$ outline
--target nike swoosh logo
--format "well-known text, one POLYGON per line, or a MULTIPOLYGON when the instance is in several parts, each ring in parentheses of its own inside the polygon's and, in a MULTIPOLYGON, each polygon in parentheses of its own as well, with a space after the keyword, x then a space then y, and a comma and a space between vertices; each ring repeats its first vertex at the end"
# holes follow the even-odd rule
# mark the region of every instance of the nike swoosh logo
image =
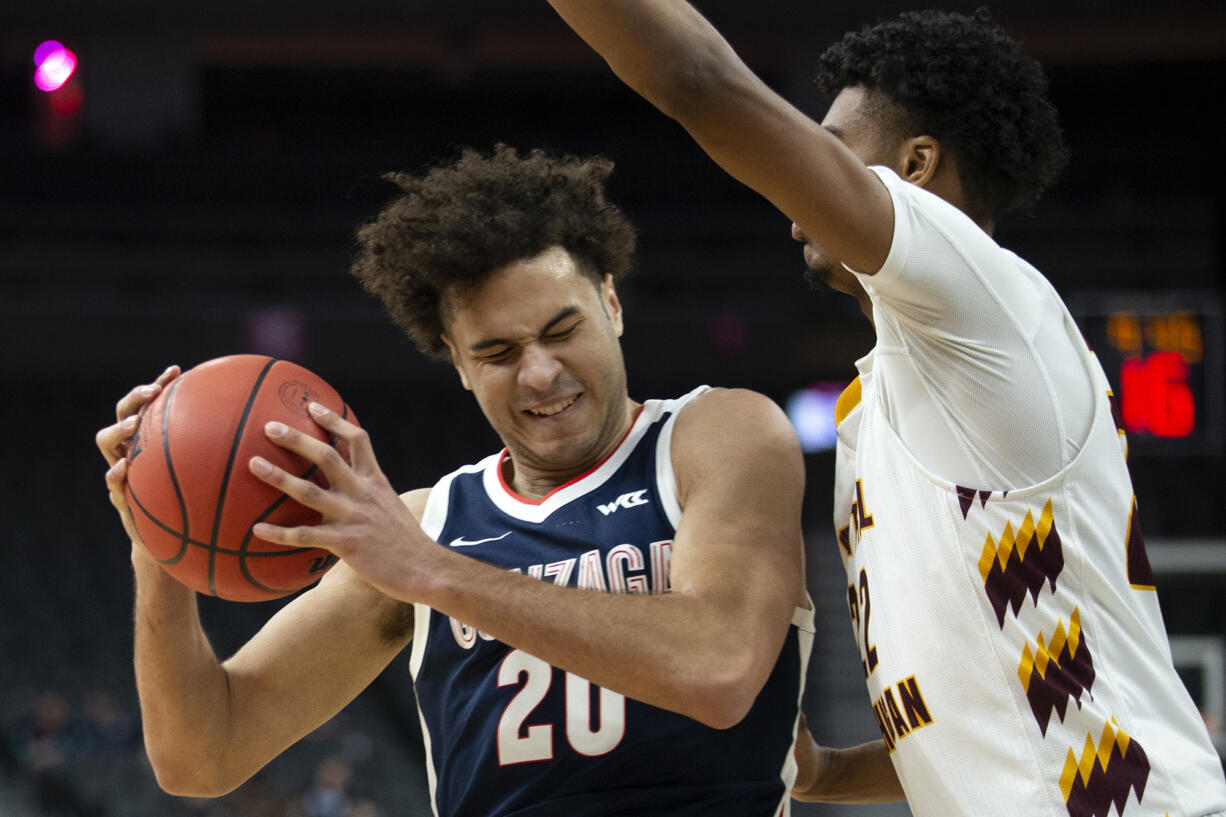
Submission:
POLYGON ((462 537, 457 537, 450 542, 450 547, 461 547, 477 545, 489 542, 498 541, 510 535, 512 531, 509 531, 500 536, 471 541, 466 540, 462 537))

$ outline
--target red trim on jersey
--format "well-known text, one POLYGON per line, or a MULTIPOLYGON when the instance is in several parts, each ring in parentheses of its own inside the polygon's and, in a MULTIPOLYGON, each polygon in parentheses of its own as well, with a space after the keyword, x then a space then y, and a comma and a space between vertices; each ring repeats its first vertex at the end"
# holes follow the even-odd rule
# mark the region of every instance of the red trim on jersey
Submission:
POLYGON ((508 449, 504 447, 498 458, 496 466, 499 483, 507 495, 513 499, 528 505, 540 505, 546 501, 555 494, 591 475, 613 456, 625 441, 635 426, 645 406, 640 405, 633 418, 631 425, 611 451, 589 470, 558 486, 539 499, 529 499, 518 494, 506 482, 502 465, 509 455, 508 449))

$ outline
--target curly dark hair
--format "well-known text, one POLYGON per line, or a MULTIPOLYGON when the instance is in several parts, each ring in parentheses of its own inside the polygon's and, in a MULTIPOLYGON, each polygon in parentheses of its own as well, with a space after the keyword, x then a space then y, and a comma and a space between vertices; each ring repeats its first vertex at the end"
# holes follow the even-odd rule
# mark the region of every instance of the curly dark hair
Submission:
POLYGON ((380 297, 392 318, 427 356, 440 360, 450 359, 442 338, 448 298, 473 292, 491 272, 516 261, 534 257, 553 246, 561 246, 575 258, 581 270, 598 284, 606 273, 618 281, 630 272, 636 239, 634 229, 620 210, 606 199, 605 183, 614 165, 604 157, 549 156, 540 148, 522 156, 513 148, 499 143, 489 155, 465 147, 457 160, 431 167, 420 175, 393 173, 384 177, 403 190, 374 220, 357 229, 358 253, 350 270, 368 292, 380 297))
POLYGON ((972 216, 995 218, 1010 210, 1030 207, 1056 180, 1068 159, 1055 109, 1047 97, 1047 82, 1039 62, 1023 54, 1019 43, 998 26, 984 7, 971 16, 944 11, 914 11, 846 35, 821 55, 817 84, 825 93, 836 94, 844 88, 859 86, 878 93, 899 109, 904 138, 921 134, 932 135, 955 153, 972 216))

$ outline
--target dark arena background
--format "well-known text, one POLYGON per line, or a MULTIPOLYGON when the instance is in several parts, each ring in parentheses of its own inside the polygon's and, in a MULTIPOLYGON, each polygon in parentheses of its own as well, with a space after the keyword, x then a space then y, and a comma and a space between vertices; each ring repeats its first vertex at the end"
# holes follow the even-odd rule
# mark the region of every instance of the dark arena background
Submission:
MULTIPOLYGON (((617 162, 611 193, 642 230, 637 273, 623 285, 631 391, 637 397, 674 396, 701 382, 759 389, 789 407, 809 442, 807 519, 810 579, 820 619, 805 707, 821 740, 835 744, 858 742, 876 734, 847 624, 842 574, 829 521, 833 455, 821 440, 829 403, 873 339, 850 299, 807 291, 787 220, 720 172, 678 127, 626 89, 541 0, 411 0, 155 2, 151 0, 7 2, 0 11, 0 376, 6 448, 1 474, 0 597, 4 612, 0 668, 0 817, 273 817, 405 817, 430 813, 406 652, 350 707, 227 798, 175 799, 159 791, 142 753, 131 658, 129 545, 107 500, 94 432, 111 421, 118 396, 176 362, 186 367, 223 354, 257 352, 293 359, 333 382, 361 417, 395 486, 414 489, 498 446, 450 368, 421 359, 347 273, 355 225, 374 215, 392 191, 379 175, 493 143, 608 155, 617 162)), ((1178 664, 1221 749, 1226 749, 1226 461, 1223 457, 1223 294, 1226 289, 1226 179, 1216 118, 1226 93, 1226 7, 1218 0, 1006 0, 992 11, 1046 67, 1072 152, 1070 170, 1032 213, 1010 216, 998 228, 999 241, 1035 263, 1065 295, 1120 390, 1145 536, 1178 664)), ((877 0, 840 4, 778 0, 699 0, 703 9, 765 81, 819 119, 829 101, 810 88, 817 54, 841 32, 915 5, 877 0)), ((230 654, 279 606, 202 600, 203 614, 219 654, 230 654)), ((905 806, 849 809, 798 805, 796 814, 908 814, 905 806)))

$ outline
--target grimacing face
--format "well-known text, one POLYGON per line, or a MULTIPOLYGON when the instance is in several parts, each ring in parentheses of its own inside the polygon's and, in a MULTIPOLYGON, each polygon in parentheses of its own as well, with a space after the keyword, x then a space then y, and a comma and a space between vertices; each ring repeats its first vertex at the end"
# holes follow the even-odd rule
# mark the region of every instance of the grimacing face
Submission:
POLYGON ((609 275, 596 285, 566 250, 554 246, 533 258, 523 259, 493 271, 475 291, 447 299, 445 339, 463 386, 473 392, 488 421, 508 448, 513 464, 512 486, 522 495, 535 493, 530 486, 556 486, 592 468, 618 444, 632 422, 635 404, 629 399, 619 338, 623 330, 621 306, 609 275))

